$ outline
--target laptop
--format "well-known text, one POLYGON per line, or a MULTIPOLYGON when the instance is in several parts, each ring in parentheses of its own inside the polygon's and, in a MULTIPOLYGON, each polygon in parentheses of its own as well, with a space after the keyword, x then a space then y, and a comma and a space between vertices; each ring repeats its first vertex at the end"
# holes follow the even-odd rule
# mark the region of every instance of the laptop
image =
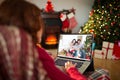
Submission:
POLYGON ((81 73, 84 73, 86 69, 87 69, 91 62, 92 58, 92 51, 91 47, 92 49, 93 35, 91 34, 60 34, 58 48, 57 52, 57 56, 55 60, 55 62, 56 66, 62 70, 61 67, 62 66, 66 65, 65 64, 65 62, 70 61, 72 61, 72 63, 77 63, 77 65, 76 66, 81 73))

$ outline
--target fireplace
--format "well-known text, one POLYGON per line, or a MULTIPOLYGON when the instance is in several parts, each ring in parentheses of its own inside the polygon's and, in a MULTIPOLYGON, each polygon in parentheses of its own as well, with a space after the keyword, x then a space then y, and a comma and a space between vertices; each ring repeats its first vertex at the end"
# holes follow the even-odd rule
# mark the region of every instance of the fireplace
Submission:
POLYGON ((48 45, 56 45, 57 43, 57 38, 55 34, 51 34, 47 35, 47 36, 45 40, 45 44, 48 45))
POLYGON ((41 44, 42 46, 43 47, 47 49, 50 49, 57 48, 59 39, 59 34, 61 33, 61 29, 62 23, 59 17, 59 13, 57 12, 55 13, 42 13, 42 17, 44 21, 45 25, 45 27, 43 35, 41 44))

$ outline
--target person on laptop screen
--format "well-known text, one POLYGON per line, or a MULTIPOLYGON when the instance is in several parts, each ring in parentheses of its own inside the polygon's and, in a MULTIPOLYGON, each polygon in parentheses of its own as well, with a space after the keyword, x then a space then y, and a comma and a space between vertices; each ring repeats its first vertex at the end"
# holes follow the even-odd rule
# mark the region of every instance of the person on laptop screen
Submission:
POLYGON ((90 50, 91 46, 90 48, 92 42, 90 38, 93 36, 89 35, 91 36, 87 35, 83 35, 75 34, 70 35, 68 34, 69 35, 66 34, 64 35, 59 36, 62 37, 60 39, 59 46, 58 55, 64 57, 79 58, 89 60, 91 56, 90 54, 91 52, 91 48, 90 50), (64 55, 63 53, 64 50, 64 55))
POLYGON ((84 48, 84 44, 81 43, 81 39, 77 39, 78 46, 78 50, 80 51, 78 51, 80 55, 80 58, 85 58, 86 56, 84 48))
POLYGON ((70 47, 67 54, 68 56, 80 58, 85 58, 86 54, 85 55, 84 45, 82 44, 80 39, 77 39, 77 42, 76 39, 73 39, 70 44, 70 47))
MULTIPOLYGON (((17 54, 18 54, 17 56, 12 53, 10 54, 6 54, 5 56, 9 62, 12 62, 14 65, 12 65, 9 63, 5 63, 5 61, 1 60, 0 59, 0 79, 1 80, 8 80, 8 78, 8 75, 11 79, 10 78, 9 80, 21 80, 21 79, 25 80, 38 80, 37 78, 39 77, 41 78, 39 80, 86 80, 86 78, 80 73, 78 71, 75 67, 75 64, 73 64, 70 62, 65 63, 65 69, 66 73, 63 72, 57 68, 54 62, 54 61, 46 51, 46 50, 38 46, 36 46, 36 43, 40 43, 42 35, 43 24, 42 19, 40 15, 41 14, 40 11, 41 11, 38 7, 33 4, 28 2, 25 0, 4 0, 0 5, 0 27, 4 27, 6 29, 9 31, 11 30, 6 28, 11 28, 11 26, 15 26, 13 27, 18 29, 16 30, 23 31, 26 35, 30 36, 28 37, 29 39, 27 40, 26 39, 28 38, 23 38, 26 36, 24 34, 22 38, 23 39, 27 41, 28 41, 30 39, 31 43, 29 45, 26 49, 20 46, 17 49, 22 48, 17 54), (17 61, 17 62, 12 60, 13 58, 20 57, 19 55, 23 55, 20 53, 23 52, 23 51, 25 56, 32 57, 30 56, 38 55, 39 57, 39 61, 41 62, 38 66, 34 64, 35 65, 31 65, 38 60, 35 59, 35 60, 32 58, 28 58, 24 60, 24 58, 23 57, 16 59, 20 61, 17 61), (45 70, 45 72, 40 74, 46 74, 46 77, 40 77, 42 75, 39 75, 36 71, 35 73, 33 67, 37 68, 38 72, 44 70, 45 70), (14 64, 21 64, 21 61, 25 61, 25 62, 30 61, 32 62, 28 64, 30 65, 25 64, 21 65, 16 65, 14 64), (36 54, 32 51, 30 49, 31 49, 31 46, 36 49, 36 52, 40 54, 36 54), (10 68, 7 68, 7 71, 3 71, 2 69, 6 69, 6 68, 3 64, 10 66, 10 68), (23 66, 29 66, 30 68, 30 70, 26 71, 26 72, 22 70, 26 69, 28 69, 23 66), (27 55, 27 52, 26 52, 23 50, 29 49, 29 51, 27 51, 32 54, 31 55, 27 55), (41 69, 40 66, 44 66, 42 67, 45 69, 41 69), (13 72, 17 74, 12 74, 14 73, 10 70, 15 71, 13 72), (38 77, 33 78, 31 77, 36 76, 38 77), (19 77, 21 78, 19 79, 15 79, 19 77), (25 75, 23 74, 27 74, 30 76, 25 75), (46 79, 48 77, 51 79, 46 79), (32 55, 33 53, 35 54, 33 55, 32 55), (3 76, 1 76, 1 75, 5 75, 3 76), (12 55, 14 56, 9 56, 12 55), (4 77, 4 79, 2 78, 4 77), (7 79, 5 79, 6 77, 7 79), (32 44, 33 43, 35 44, 32 44), (19 72, 16 72, 17 71, 19 72), (26 73, 23 73, 24 72, 26 73), (40 76, 37 76, 38 75, 40 76)), ((11 40, 10 39, 11 43, 16 43, 16 47, 18 45, 21 45, 28 46, 26 45, 27 43, 27 42, 20 40, 19 36, 20 36, 24 33, 20 33, 16 31, 14 31, 10 33, 15 33, 13 32, 17 33, 13 35, 15 38, 19 38, 16 41, 16 42, 14 42, 11 40), (17 42, 22 42, 23 44, 17 44, 17 42), (26 44, 24 44, 25 42, 26 44)), ((0 53, 0 58, 3 54, 4 53, 0 53)), ((0 33, 1 35, 2 28, 0 30, 1 30, 0 33)), ((5 31, 6 35, 7 35, 7 30, 6 33, 5 31)), ((0 50, 2 48, 1 46, 0 50)), ((1 58, 2 60, 3 58, 3 57, 1 58)), ((8 39, 7 41, 9 41, 8 39)), ((15 51, 16 49, 15 47, 15 51)))

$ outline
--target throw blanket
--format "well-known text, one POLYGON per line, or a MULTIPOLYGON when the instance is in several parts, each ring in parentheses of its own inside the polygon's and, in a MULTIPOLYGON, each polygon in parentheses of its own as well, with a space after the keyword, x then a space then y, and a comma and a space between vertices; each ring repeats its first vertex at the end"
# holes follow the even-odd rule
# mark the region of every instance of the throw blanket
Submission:
POLYGON ((38 59, 38 53, 34 44, 33 43, 31 36, 26 32, 23 30, 13 26, 0 26, 0 80, 46 80, 50 79, 45 75, 47 74, 42 65, 42 61, 41 63, 38 59))

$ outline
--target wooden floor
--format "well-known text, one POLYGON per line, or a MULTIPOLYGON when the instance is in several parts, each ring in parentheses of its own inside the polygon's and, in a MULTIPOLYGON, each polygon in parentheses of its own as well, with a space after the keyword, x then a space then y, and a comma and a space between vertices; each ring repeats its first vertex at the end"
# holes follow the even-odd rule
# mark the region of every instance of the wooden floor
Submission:
POLYGON ((120 60, 114 60, 100 59, 94 58, 94 67, 97 68, 103 68, 108 70, 110 75, 111 80, 120 80, 120 60))

